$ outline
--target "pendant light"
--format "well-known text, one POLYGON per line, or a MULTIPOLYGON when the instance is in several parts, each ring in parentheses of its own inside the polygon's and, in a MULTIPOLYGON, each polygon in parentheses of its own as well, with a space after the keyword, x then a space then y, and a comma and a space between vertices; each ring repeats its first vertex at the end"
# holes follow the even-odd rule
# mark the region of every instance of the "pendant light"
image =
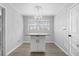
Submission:
POLYGON ((35 14, 34 18, 37 19, 41 20, 42 16, 42 7, 40 6, 36 6, 34 7, 35 9, 35 14))

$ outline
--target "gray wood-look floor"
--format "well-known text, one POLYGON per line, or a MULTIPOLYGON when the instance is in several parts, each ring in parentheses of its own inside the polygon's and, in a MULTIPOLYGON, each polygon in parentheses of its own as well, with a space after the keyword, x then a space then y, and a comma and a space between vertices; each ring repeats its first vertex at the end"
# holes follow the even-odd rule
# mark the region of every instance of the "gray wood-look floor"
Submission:
POLYGON ((31 55, 30 50, 30 44, 26 43, 23 43, 21 46, 16 49, 11 53, 8 55, 10 56, 67 56, 65 53, 54 44, 52 43, 46 44, 46 51, 48 52, 42 53, 43 52, 33 54, 32 52, 32 55, 31 55))

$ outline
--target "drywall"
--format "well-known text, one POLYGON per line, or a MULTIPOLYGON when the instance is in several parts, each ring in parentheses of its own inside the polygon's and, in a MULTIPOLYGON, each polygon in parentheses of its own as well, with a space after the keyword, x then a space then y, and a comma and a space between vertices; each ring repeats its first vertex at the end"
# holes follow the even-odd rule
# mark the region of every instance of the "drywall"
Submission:
POLYGON ((6 37, 5 36, 6 42, 6 56, 8 54, 19 45, 22 43, 23 33, 23 23, 22 16, 15 10, 10 6, 8 6, 10 5, 6 3, 1 5, 5 6, 7 8, 6 11, 6 15, 5 26, 6 26, 5 31, 5 35, 6 37))
POLYGON ((65 42, 67 42, 67 41, 64 41, 68 39, 66 38, 67 36, 66 36, 66 31, 68 29, 64 30, 66 26, 67 27, 66 23, 67 23, 67 12, 66 12, 66 9, 63 9, 62 12, 58 13, 58 15, 55 17, 55 23, 54 24, 55 24, 54 30, 55 29, 55 41, 59 46, 61 46, 63 49, 67 49, 67 47, 65 46, 65 42), (66 47, 66 48, 65 48, 66 47))
POLYGON ((1 6, 0 8, 0 57, 2 54, 1 50, 2 52, 1 48, 2 50, 2 43, 1 45, 2 41, 2 23, 1 12, 1 6))
MULTIPOLYGON (((45 41, 49 43, 51 42, 51 44, 54 40, 54 16, 43 16, 43 19, 45 19, 49 20, 50 26, 50 30, 48 34, 50 34, 44 38, 47 40, 45 41)), ((29 20, 33 18, 33 16, 23 16, 23 18, 24 24, 23 22, 24 26, 24 41, 29 42, 30 42, 31 38, 32 37, 28 36, 28 20, 29 20)))
POLYGON ((55 37, 55 43, 64 50, 65 53, 69 55, 69 50, 70 44, 69 46, 70 41, 69 43, 68 32, 69 34, 68 25, 69 27, 68 23, 69 17, 68 19, 69 15, 69 9, 68 11, 69 7, 73 4, 70 4, 68 5, 62 9, 61 10, 56 16, 54 21, 54 25, 55 37))
POLYGON ((0 17, 1 15, 1 7, 0 9, 0 17))

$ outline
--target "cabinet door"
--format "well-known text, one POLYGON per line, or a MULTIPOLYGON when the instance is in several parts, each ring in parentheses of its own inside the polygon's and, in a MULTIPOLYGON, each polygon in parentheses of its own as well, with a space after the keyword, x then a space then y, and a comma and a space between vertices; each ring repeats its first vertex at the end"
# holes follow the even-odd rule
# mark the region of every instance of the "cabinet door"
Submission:
POLYGON ((31 36, 31 51, 34 52, 44 52, 45 50, 45 36, 37 36, 39 37, 35 36, 31 36))
POLYGON ((45 52, 45 46, 46 48, 45 43, 45 36, 40 36, 39 39, 38 47, 38 51, 43 52, 45 52))
POLYGON ((38 50, 38 46, 36 42, 37 38, 35 36, 31 36, 31 52, 34 52, 38 50))

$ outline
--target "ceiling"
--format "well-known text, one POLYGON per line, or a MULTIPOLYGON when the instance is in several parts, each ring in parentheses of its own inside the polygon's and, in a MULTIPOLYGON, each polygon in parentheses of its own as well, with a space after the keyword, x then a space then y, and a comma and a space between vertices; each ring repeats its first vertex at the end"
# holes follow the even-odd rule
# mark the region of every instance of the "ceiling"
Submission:
POLYGON ((23 15, 35 15, 34 12, 35 5, 36 6, 41 6, 42 7, 41 12, 42 10, 42 15, 56 15, 63 7, 67 5, 67 3, 10 3, 9 5, 15 9, 20 13, 23 15))

